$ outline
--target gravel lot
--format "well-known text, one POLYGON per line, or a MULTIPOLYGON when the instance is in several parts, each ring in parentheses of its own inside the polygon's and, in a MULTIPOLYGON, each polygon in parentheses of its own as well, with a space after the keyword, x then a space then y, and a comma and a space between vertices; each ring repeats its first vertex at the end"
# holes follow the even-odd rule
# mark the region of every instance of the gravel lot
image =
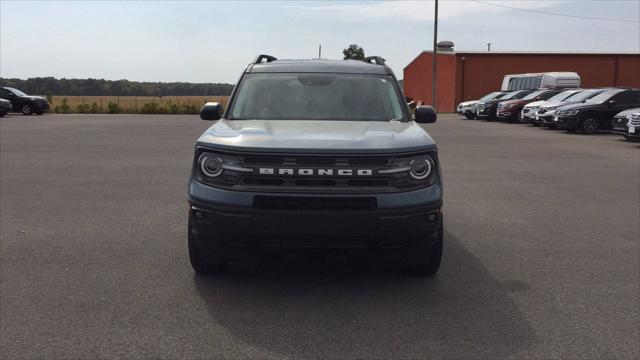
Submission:
POLYGON ((362 259, 264 261, 256 265, 237 265, 227 276, 204 278, 194 276, 186 254, 187 182, 195 138, 209 125, 194 116, 75 115, 13 116, 0 119, 0 352, 1 358, 99 358, 103 357, 188 358, 537 358, 638 358, 640 354, 640 235, 639 222, 640 146, 613 135, 584 136, 520 125, 463 120, 455 115, 442 115, 438 123, 425 126, 439 145, 445 180, 445 252, 441 272, 433 279, 415 279, 362 259))

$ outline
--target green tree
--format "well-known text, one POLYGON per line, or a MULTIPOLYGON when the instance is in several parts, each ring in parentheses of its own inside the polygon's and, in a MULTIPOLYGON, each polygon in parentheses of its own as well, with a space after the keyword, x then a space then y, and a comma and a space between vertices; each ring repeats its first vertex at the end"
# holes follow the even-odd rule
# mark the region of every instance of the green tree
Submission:
POLYGON ((349 47, 343 50, 344 59, 364 60, 365 56, 364 49, 358 45, 356 44, 350 44, 349 47))

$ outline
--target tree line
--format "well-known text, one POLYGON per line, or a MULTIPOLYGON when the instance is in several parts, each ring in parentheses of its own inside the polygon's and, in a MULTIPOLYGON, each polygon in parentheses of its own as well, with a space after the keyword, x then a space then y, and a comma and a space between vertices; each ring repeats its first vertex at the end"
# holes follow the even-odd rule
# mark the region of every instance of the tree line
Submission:
POLYGON ((53 77, 38 77, 29 79, 0 78, 0 86, 6 86, 16 88, 28 94, 41 95, 52 94, 56 95, 81 96, 191 96, 230 95, 234 85, 225 83, 199 83, 177 82, 141 82, 125 80, 85 79, 57 79, 53 77))

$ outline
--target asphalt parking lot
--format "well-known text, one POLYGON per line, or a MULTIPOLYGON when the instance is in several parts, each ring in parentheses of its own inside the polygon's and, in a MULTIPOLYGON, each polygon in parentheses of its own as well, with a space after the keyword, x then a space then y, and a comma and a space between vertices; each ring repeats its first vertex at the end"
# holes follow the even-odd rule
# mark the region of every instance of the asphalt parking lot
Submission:
POLYGON ((71 115, 11 116, 0 119, 0 351, 2 358, 240 358, 530 358, 631 359, 640 357, 640 146, 613 135, 584 136, 520 125, 463 120, 457 115, 442 115, 437 123, 425 126, 439 146, 445 181, 445 249, 442 269, 434 279, 411 278, 365 259, 333 259, 310 262, 269 260, 255 265, 237 264, 227 276, 201 278, 194 275, 186 253, 187 184, 194 141, 209 124, 193 116, 71 115))

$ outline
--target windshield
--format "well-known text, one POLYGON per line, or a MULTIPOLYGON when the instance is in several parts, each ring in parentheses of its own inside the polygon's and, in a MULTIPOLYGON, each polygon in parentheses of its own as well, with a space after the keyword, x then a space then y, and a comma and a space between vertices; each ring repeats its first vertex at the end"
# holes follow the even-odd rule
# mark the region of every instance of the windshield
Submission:
POLYGON ((403 118, 400 96, 395 86, 393 77, 388 75, 304 73, 261 73, 259 74, 247 74, 243 78, 229 113, 231 119, 253 119, 312 120, 351 120, 384 121, 403 118))
POLYGON ((602 103, 606 101, 614 95, 621 91, 619 90, 609 90, 611 91, 606 91, 599 94, 591 98, 586 100, 587 102, 596 103, 602 103))
POLYGON ((530 100, 535 98, 538 96, 539 96, 545 92, 547 91, 545 90, 540 90, 531 93, 523 98, 523 100, 530 100))
POLYGON ((557 102, 562 101, 571 97, 576 96, 574 95, 581 93, 578 91, 572 90, 568 90, 555 95, 547 100, 549 102, 557 102))
POLYGON ((498 98, 502 100, 507 100, 517 98, 517 96, 521 94, 523 92, 521 91, 516 91, 505 94, 503 97, 498 98))
POLYGON ((16 95, 19 96, 26 96, 28 95, 19 90, 14 88, 6 87, 5 89, 9 90, 10 91, 16 95))
POLYGON ((500 92, 493 92, 484 96, 477 101, 485 101, 490 100, 497 97, 497 96, 501 94, 500 92))
POLYGON ((581 102, 593 97, 598 94, 602 92, 604 90, 585 90, 571 97, 570 96, 570 101, 581 102))

